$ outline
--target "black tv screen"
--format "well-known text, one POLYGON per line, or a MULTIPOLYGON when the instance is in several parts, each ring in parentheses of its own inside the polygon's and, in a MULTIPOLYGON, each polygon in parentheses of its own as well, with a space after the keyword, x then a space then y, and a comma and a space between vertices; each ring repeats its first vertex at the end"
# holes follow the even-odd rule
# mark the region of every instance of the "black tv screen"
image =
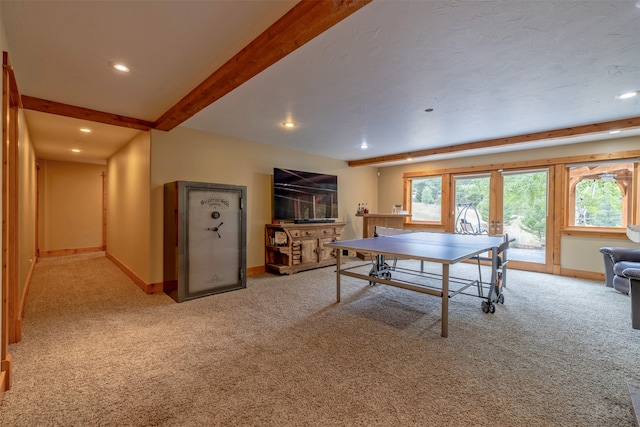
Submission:
POLYGON ((273 220, 297 220, 330 219, 338 217, 338 197, 337 176, 332 175, 286 169, 274 168, 274 183, 273 220))

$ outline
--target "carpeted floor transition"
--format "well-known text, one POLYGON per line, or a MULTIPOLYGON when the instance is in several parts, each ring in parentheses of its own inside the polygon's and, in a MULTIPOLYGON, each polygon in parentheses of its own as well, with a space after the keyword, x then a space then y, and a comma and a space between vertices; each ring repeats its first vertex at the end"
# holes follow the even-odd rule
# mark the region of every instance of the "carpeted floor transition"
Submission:
MULTIPOLYGON (((640 383, 640 331, 630 329, 630 299, 596 282, 510 270, 504 303, 492 315, 481 312, 479 299, 463 295, 450 299, 449 338, 440 338, 440 299, 429 296, 343 277, 341 303, 335 303, 335 269, 331 267, 280 277, 267 274, 249 277, 247 288, 177 304, 164 294, 146 295, 103 256, 78 256, 42 260, 36 267, 25 307, 22 342, 9 346, 13 359, 13 385, 0 409, 0 426, 530 426, 629 426, 634 424, 627 383, 640 383)), ((470 265, 456 265, 451 269, 458 275, 477 274, 470 265)))

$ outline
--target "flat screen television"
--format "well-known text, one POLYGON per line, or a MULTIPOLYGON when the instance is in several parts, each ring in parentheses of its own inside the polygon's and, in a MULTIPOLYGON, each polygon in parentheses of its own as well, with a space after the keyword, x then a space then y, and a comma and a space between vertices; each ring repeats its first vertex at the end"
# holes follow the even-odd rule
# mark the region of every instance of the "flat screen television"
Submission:
POLYGON ((330 220, 338 217, 338 193, 337 176, 325 174, 292 170, 288 169, 274 168, 273 205, 273 219, 277 221, 294 221, 298 222, 311 221, 321 222, 330 220))

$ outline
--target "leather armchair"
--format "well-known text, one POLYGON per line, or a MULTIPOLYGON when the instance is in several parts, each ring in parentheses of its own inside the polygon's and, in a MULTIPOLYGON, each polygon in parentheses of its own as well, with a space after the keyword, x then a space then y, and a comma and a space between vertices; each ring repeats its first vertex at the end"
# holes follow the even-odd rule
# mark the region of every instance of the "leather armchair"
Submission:
POLYGON ((603 254, 605 267, 605 282, 607 287, 611 287, 625 294, 629 294, 630 288, 629 278, 624 273, 625 269, 633 268, 640 269, 640 249, 635 249, 619 247, 604 247, 599 250, 603 254))

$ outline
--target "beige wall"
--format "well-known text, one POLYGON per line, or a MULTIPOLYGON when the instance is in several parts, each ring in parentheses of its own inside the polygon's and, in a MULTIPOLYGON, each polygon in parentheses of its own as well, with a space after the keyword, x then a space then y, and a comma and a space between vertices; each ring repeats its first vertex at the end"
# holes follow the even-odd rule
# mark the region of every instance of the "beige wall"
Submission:
POLYGON ((58 251, 93 248, 100 248, 102 243, 102 174, 106 171, 106 167, 101 165, 45 160, 41 160, 39 176, 40 185, 39 200, 39 247, 41 255, 49 251, 58 251))
POLYGON ((22 298, 27 282, 29 272, 36 259, 36 214, 37 180, 35 155, 34 150, 25 120, 24 113, 21 109, 19 115, 19 140, 18 145, 19 167, 18 224, 18 295, 22 298))
POLYGON ((362 237, 362 220, 355 215, 358 202, 367 202, 371 206, 378 206, 378 200, 376 167, 349 168, 345 162, 263 144, 195 130, 179 127, 170 132, 153 131, 151 146, 151 282, 162 282, 163 208, 163 184, 178 180, 247 186, 247 268, 264 266, 264 225, 271 222, 272 176, 274 167, 280 167, 315 172, 334 174, 338 176, 340 220, 347 222, 343 239, 362 237))
MULTIPOLYGON (((533 160, 560 158, 583 155, 631 151, 640 149, 640 137, 629 137, 611 140, 590 142, 507 153, 500 153, 483 156, 470 156, 457 159, 439 160, 385 167, 380 168, 378 207, 381 212, 388 212, 392 203, 401 203, 403 195, 403 173, 436 170, 445 170, 451 168, 490 165, 533 160)), ((597 250, 603 246, 619 246, 638 247, 638 245, 628 241, 617 239, 588 238, 572 236, 561 236, 561 268, 566 269, 600 273, 604 272, 602 256, 597 250)))
MULTIPOLYGON (((507 153, 376 168, 372 167, 349 168, 345 162, 275 147, 260 143, 179 127, 170 132, 142 133, 109 159, 107 192, 108 208, 107 251, 149 285, 162 282, 163 260, 163 184, 177 180, 243 185, 247 187, 247 266, 251 268, 264 266, 264 224, 271 221, 272 175, 274 167, 280 167, 336 174, 339 179, 340 220, 347 222, 344 239, 362 237, 362 219, 354 216, 358 202, 367 202, 372 213, 389 213, 391 205, 402 203, 403 173, 466 166, 477 166, 536 159, 543 159, 605 152, 636 150, 640 142, 638 137, 607 141, 606 145, 595 142, 514 153, 507 153)), ((562 268, 587 271, 602 272, 601 257, 596 249, 606 245, 624 245, 624 241, 582 238, 563 236, 561 240, 562 268)))
POLYGON ((107 185, 107 252, 124 265, 146 283, 153 283, 150 276, 149 266, 150 194, 149 186, 150 172, 150 132, 141 132, 108 160, 107 185))

